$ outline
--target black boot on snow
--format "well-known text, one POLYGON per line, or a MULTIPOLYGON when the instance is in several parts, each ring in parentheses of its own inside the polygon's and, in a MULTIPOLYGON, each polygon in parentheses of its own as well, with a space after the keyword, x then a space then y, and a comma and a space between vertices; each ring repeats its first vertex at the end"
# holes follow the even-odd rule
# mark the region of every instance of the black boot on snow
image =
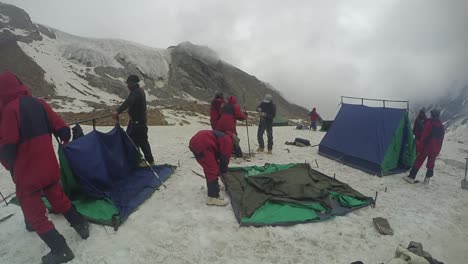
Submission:
POLYGON ((434 173, 433 169, 427 169, 426 174, 426 178, 431 178, 434 174, 434 173))
POLYGON ((76 211, 76 210, 73 205, 65 214, 64 212, 64 216, 70 224, 80 236, 83 239, 87 239, 89 236, 89 224, 87 220, 80 214, 76 211))
POLYGON ((411 170, 409 175, 407 176, 410 178, 415 179, 419 170, 414 168, 414 166, 411 170))
POLYGON ((54 229, 46 233, 38 235, 47 245, 51 250, 48 254, 42 257, 42 264, 59 264, 68 262, 74 258, 74 254, 68 246, 63 236, 59 234, 57 230, 54 229))

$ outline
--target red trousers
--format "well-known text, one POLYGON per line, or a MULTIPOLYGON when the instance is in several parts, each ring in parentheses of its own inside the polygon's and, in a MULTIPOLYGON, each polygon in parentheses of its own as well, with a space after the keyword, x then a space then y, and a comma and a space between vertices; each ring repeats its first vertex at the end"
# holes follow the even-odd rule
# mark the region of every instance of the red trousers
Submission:
POLYGON ((427 157, 427 163, 426 165, 427 169, 433 170, 435 166, 435 162, 437 155, 437 154, 428 153, 428 152, 423 150, 417 154, 417 156, 416 160, 414 164, 414 168, 418 170, 420 169, 427 157))
POLYGON ((201 153, 197 153, 197 161, 203 169, 207 182, 208 183, 218 179, 219 167, 218 162, 216 158, 214 153, 208 150, 206 150, 201 153))
MULTIPOLYGON (((33 230, 40 234, 46 233, 54 228, 53 223, 46 217, 46 208, 41 198, 41 190, 33 191, 22 191, 21 188, 17 188, 17 194, 25 219, 31 226, 33 230)), ((54 212, 60 214, 67 212, 71 207, 71 202, 65 194, 59 182, 56 183, 43 189, 42 192, 51 205, 54 212)))

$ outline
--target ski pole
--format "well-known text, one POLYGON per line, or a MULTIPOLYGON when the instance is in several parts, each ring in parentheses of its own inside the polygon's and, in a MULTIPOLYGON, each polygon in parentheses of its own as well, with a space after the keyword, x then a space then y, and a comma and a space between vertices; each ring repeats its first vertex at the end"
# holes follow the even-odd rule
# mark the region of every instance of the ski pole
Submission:
MULTIPOLYGON (((251 156, 252 152, 251 154, 250 140, 248 126, 248 114, 247 117, 245 121, 246 123, 246 128, 248 143, 249 158, 253 157, 251 156)), ((244 108, 244 112, 247 113, 246 108, 245 93, 243 93, 244 108)))
MULTIPOLYGON (((151 170, 155 176, 164 188, 167 188, 165 184, 162 181, 159 176, 156 172, 152 167, 150 163, 147 161, 145 157, 143 157, 144 160, 146 164, 151 170)), ((139 152, 139 148, 138 147, 126 132, 122 129, 123 132, 129 140, 137 152, 139 152)), ((117 119, 117 123, 119 123, 119 119, 117 119)))

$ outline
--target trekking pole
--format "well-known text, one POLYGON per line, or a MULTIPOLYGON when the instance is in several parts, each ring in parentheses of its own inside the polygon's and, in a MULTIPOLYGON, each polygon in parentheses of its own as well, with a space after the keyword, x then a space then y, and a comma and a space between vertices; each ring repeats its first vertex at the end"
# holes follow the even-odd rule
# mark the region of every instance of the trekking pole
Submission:
MULTIPOLYGON (((253 157, 252 156, 251 154, 250 142, 248 126, 248 115, 245 121, 246 123, 246 129, 248 142, 249 158, 253 157)), ((246 110, 246 108, 245 93, 243 93, 244 108, 244 112, 248 112, 246 110)))
MULTIPOLYGON (((151 170, 155 176, 164 188, 167 188, 165 184, 162 181, 157 173, 152 167, 148 161, 147 161, 145 157, 143 157, 144 160, 146 164, 151 170)), ((138 147, 125 131, 123 131, 126 136, 129 140, 137 152, 139 152, 139 148, 138 147)), ((117 123, 119 123, 119 119, 117 117, 117 123)))

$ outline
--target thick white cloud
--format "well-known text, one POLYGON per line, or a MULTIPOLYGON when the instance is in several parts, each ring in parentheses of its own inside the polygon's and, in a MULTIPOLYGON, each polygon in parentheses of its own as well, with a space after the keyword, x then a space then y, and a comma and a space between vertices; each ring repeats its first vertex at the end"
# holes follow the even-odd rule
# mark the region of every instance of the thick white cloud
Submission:
POLYGON ((5 1, 24 8, 31 16, 33 20, 74 34, 91 37, 120 38, 152 46, 164 48, 186 40, 211 47, 218 52, 223 59, 273 85, 289 99, 308 108, 315 106, 326 116, 333 116, 341 95, 404 99, 415 101, 428 101, 443 95, 450 89, 455 89, 467 83, 468 57, 466 50, 468 46, 468 18, 468 1, 460 0, 380 0, 344 0, 326 1, 298 0, 294 1, 268 0, 250 1, 246 0, 228 1, 206 0, 189 1, 177 0, 170 1, 142 0, 138 1, 110 0, 93 1, 89 0, 73 1, 51 0, 47 1, 25 0, 5 1))

